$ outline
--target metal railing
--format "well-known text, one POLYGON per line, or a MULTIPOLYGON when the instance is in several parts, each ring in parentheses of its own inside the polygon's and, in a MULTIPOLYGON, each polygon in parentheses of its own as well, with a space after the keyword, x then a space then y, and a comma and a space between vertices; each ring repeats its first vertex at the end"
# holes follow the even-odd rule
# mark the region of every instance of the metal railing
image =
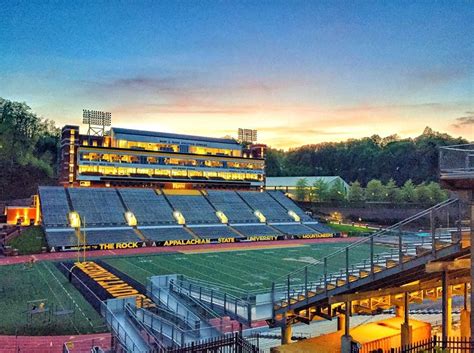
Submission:
POLYGON ((384 351, 380 349, 370 351, 370 353, 417 353, 421 352, 432 353, 442 352, 459 353, 474 352, 474 341, 470 338, 457 337, 445 338, 439 338, 435 336, 434 337, 402 347, 396 348, 392 348, 389 350, 384 351))
POLYGON ((463 145, 458 145, 442 147, 440 148, 439 157, 439 165, 441 176, 451 176, 472 175, 474 178, 474 144, 461 144, 463 145))
POLYGON ((289 307, 294 303, 304 300, 308 301, 309 296, 328 291, 341 286, 351 287, 352 283, 360 278, 370 276, 384 269, 401 264, 421 254, 435 254, 437 249, 460 241, 463 210, 458 199, 450 199, 436 205, 396 224, 355 242, 315 262, 277 279, 272 285, 272 302, 282 307, 289 307))

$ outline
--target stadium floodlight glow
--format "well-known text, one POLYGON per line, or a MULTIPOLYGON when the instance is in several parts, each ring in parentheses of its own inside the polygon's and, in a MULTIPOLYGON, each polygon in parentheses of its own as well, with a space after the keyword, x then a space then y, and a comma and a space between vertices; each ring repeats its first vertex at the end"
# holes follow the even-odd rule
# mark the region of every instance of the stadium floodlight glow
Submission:
POLYGON ((300 222, 300 218, 293 210, 289 210, 288 213, 288 215, 294 219, 294 221, 299 222, 300 222))
POLYGON ((126 211, 124 215, 128 225, 132 227, 137 226, 137 220, 134 214, 130 211, 126 211))
POLYGON ((72 211, 68 213, 68 217, 70 225, 73 228, 80 228, 81 226, 81 220, 79 215, 78 212, 74 211, 72 211))
POLYGON ((221 211, 217 211, 216 214, 216 216, 220 219, 221 223, 226 224, 228 223, 228 217, 221 211))

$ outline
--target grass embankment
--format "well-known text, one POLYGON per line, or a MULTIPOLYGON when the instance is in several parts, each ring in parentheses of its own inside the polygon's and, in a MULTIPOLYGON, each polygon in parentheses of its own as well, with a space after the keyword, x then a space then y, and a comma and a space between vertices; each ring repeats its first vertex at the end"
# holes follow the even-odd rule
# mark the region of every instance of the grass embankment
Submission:
POLYGON ((18 254, 22 255, 26 254, 30 254, 41 253, 42 247, 46 247, 46 241, 44 232, 42 228, 38 226, 32 226, 22 230, 21 235, 10 240, 7 244, 8 245, 15 249, 18 249, 18 254))
POLYGON ((349 236, 362 236, 367 235, 374 232, 374 230, 370 228, 365 227, 348 225, 344 224, 333 223, 329 223, 328 225, 335 230, 339 232, 348 233, 349 236))

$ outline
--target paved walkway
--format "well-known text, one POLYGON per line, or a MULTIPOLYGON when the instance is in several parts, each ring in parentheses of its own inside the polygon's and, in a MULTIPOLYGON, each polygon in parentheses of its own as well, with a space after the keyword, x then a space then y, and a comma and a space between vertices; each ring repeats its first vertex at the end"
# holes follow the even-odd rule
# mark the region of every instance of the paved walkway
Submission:
MULTIPOLYGON (((134 249, 102 250, 87 251, 85 255, 89 258, 98 257, 115 256, 139 255, 164 253, 187 252, 229 251, 242 250, 249 250, 262 248, 298 246, 316 243, 335 243, 353 241, 360 239, 355 237, 353 238, 333 238, 311 239, 280 240, 276 241, 252 242, 227 243, 217 244, 190 245, 166 247, 147 247, 134 249)), ((77 252, 57 252, 55 253, 48 253, 7 257, 0 258, 0 266, 5 265, 18 264, 28 262, 32 260, 40 261, 71 260, 77 258, 77 252)))

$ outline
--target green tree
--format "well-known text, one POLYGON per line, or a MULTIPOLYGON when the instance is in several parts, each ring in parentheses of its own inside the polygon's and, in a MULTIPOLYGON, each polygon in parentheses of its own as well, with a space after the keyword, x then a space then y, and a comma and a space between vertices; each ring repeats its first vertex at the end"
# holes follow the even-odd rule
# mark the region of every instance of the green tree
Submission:
POLYGON ((337 179, 332 185, 329 190, 328 195, 329 200, 334 201, 343 201, 346 197, 346 191, 343 184, 341 180, 337 179))
POLYGON ((402 193, 402 197, 403 201, 408 202, 416 202, 417 200, 417 195, 415 190, 415 186, 412 181, 413 180, 409 179, 404 184, 401 191, 402 193))
POLYGON ((364 191, 361 185, 358 181, 354 181, 350 185, 348 196, 348 200, 351 201, 356 202, 365 200, 364 199, 364 191))
POLYGON ((370 201, 383 201, 385 198, 385 188, 381 181, 376 179, 372 179, 374 180, 369 181, 365 190, 365 195, 367 200, 370 201))
POLYGON ((442 189, 439 184, 439 183, 434 182, 430 182, 427 186, 431 193, 433 203, 435 204, 447 200, 449 196, 447 191, 442 189))
POLYGON ((433 196, 431 190, 426 184, 423 183, 415 187, 416 200, 421 203, 426 204, 432 204, 434 203, 433 196))
POLYGON ((297 200, 300 201, 304 201, 307 199, 308 191, 308 182, 306 178, 302 178, 298 180, 296 184, 296 191, 295 195, 297 200))
POLYGON ((35 193, 39 184, 50 184, 55 182, 57 153, 58 153, 59 131, 52 122, 40 118, 24 103, 8 101, 0 98, 0 107, 2 107, 0 118, 0 199, 6 200, 27 197, 35 193))
POLYGON ((402 194, 400 188, 396 185, 395 180, 391 178, 387 183, 385 186, 385 200, 390 202, 395 203, 402 201, 402 194))
POLYGON ((313 187, 312 187, 314 195, 315 201, 319 201, 319 202, 328 200, 328 196, 329 188, 328 184, 322 179, 318 179, 313 183, 313 187))

